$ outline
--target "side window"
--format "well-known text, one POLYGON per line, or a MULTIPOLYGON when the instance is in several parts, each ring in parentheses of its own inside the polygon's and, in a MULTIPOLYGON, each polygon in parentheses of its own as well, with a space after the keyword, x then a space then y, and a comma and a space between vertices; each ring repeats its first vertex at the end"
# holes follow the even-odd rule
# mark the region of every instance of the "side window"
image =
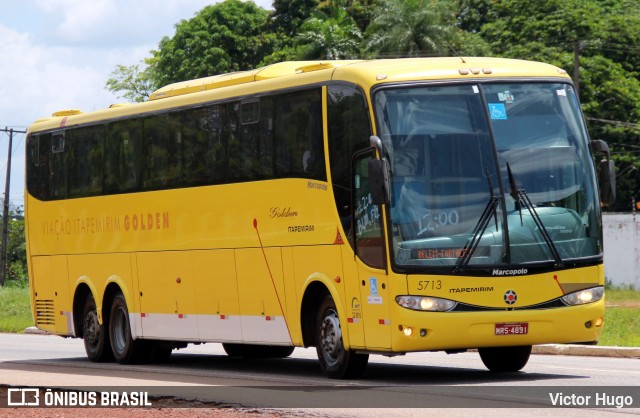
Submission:
POLYGON ((271 97, 264 97, 240 102, 238 107, 239 111, 239 124, 238 128, 240 159, 240 171, 245 174, 241 176, 241 180, 257 180, 274 178, 273 155, 273 135, 271 119, 272 115, 271 97))
POLYGON ((234 182, 250 181, 274 178, 273 157, 273 136, 271 128, 271 98, 254 99, 228 104, 226 108, 229 115, 229 154, 228 177, 229 181, 234 182))
POLYGON ((280 178, 295 177, 326 181, 326 171, 324 157, 322 118, 322 101, 321 88, 312 90, 295 92, 277 95, 273 97, 273 118, 275 141, 276 177, 280 178))
POLYGON ((103 148, 105 129, 103 126, 92 126, 88 127, 72 129, 66 132, 64 151, 67 162, 68 176, 68 198, 92 196, 101 194, 103 190, 103 148))
POLYGON ((29 193, 36 198, 42 200, 48 200, 49 174, 49 157, 51 149, 51 134, 42 134, 38 135, 31 135, 27 140, 27 167, 26 172, 27 188, 29 193))
POLYGON ((66 152, 65 145, 66 140, 64 131, 51 133, 49 167, 49 197, 53 199, 64 199, 68 197, 67 174, 67 161, 69 153, 66 152))
POLYGON ((151 190, 178 187, 183 184, 182 169, 182 133, 180 128, 181 122, 181 113, 170 113, 144 118, 144 145, 143 154, 144 158, 143 183, 143 189, 151 190))
POLYGON ((368 162, 374 158, 374 152, 373 150, 359 154, 354 160, 354 176, 353 180, 355 216, 355 238, 356 253, 363 262, 372 267, 384 269, 386 267, 384 235, 382 225, 382 214, 380 206, 373 204, 369 185, 368 168, 368 162))
POLYGON ((223 128, 224 112, 224 106, 215 105, 204 108, 185 111, 183 131, 184 147, 184 171, 188 186, 223 183, 226 179, 226 139, 223 128))
POLYGON ((111 194, 116 193, 125 193, 140 190, 141 174, 140 170, 142 122, 141 120, 125 120, 113 123, 108 126, 109 132, 105 152, 105 193, 111 194))
POLYGON ((349 242, 353 244, 353 229, 351 223, 352 215, 351 198, 351 186, 352 182, 351 167, 353 155, 358 151, 369 147, 369 139, 371 135, 370 123, 364 94, 358 89, 352 86, 342 85, 333 85, 328 87, 328 120, 329 154, 333 187, 337 210, 340 217, 349 242))

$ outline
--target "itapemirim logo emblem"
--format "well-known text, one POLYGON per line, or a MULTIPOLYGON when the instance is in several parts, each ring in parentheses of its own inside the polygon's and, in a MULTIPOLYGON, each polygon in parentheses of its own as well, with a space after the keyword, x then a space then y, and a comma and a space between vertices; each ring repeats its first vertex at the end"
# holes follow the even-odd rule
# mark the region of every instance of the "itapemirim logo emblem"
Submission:
POLYGON ((516 292, 512 290, 507 290, 504 295, 504 299, 505 303, 509 305, 513 305, 517 300, 517 296, 516 292))

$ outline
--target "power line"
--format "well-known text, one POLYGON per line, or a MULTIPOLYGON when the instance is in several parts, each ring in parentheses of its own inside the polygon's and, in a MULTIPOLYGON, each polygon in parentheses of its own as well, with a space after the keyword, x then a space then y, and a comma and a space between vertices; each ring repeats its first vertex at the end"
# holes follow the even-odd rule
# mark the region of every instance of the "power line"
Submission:
MULTIPOLYGON (((24 140, 25 136, 22 136, 12 148, 10 155, 12 156, 21 145, 22 141, 24 140)), ((8 160, 0 167, 0 171, 3 171, 6 167, 8 160)), ((17 131, 13 130, 14 134, 17 133, 26 133, 21 131, 17 131)), ((0 130, 0 132, 4 132, 7 133, 8 131, 6 127, 4 130, 0 130)))
POLYGON ((622 126, 634 129, 640 129, 640 124, 636 123, 619 121, 590 117, 586 117, 585 115, 585 119, 598 122, 616 125, 618 126, 622 126))

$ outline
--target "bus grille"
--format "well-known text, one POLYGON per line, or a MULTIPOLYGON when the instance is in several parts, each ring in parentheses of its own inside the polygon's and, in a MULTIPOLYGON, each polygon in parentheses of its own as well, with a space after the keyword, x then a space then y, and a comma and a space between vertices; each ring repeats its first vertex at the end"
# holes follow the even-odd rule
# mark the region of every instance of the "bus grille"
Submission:
POLYGON ((36 300, 35 305, 36 309, 35 310, 35 322, 37 326, 44 325, 55 325, 55 308, 53 300, 36 300))

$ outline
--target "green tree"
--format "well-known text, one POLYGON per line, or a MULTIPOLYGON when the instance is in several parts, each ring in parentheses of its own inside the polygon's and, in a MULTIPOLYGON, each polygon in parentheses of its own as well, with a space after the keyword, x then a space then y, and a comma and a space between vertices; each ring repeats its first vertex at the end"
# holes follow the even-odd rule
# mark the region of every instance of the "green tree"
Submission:
POLYGON ((272 39, 272 52, 264 57, 258 66, 263 66, 280 62, 300 59, 301 53, 295 43, 295 38, 304 22, 310 17, 313 12, 318 6, 318 0, 273 0, 273 6, 274 10, 271 13, 265 28, 264 36, 272 39))
MULTIPOLYGON (((369 25, 371 20, 374 16, 375 10, 380 6, 381 0, 340 0, 339 3, 345 10, 348 16, 349 16, 355 21, 361 32, 365 32, 369 25)), ((322 12, 327 12, 336 0, 326 0, 319 3, 318 7, 322 12)))
POLYGON ((271 53, 273 38, 262 36, 269 12, 257 6, 252 2, 245 2, 238 0, 226 0, 223 2, 205 7, 190 20, 183 20, 176 25, 175 35, 171 38, 166 37, 161 40, 157 51, 152 51, 155 59, 154 77, 157 85, 165 85, 175 82, 229 72, 256 68, 265 56, 271 53))
POLYGON ((479 32, 482 26, 495 18, 493 11, 493 5, 496 0, 457 0, 457 26, 461 29, 468 32, 475 33, 479 32))
POLYGON ((117 65, 110 75, 110 77, 106 82, 106 89, 117 94, 121 97, 133 102, 144 102, 150 95, 154 91, 160 86, 154 81, 152 59, 149 58, 141 63, 129 66, 121 65, 117 65))
POLYGON ((537 60, 551 63, 567 70, 570 74, 574 74, 574 58, 579 58, 579 79, 574 80, 579 87, 581 103, 586 117, 591 137, 604 140, 609 143, 619 174, 617 199, 613 209, 630 211, 632 198, 638 198, 637 192, 640 186, 639 154, 640 134, 637 123, 640 118, 640 50, 637 46, 640 41, 640 14, 630 12, 639 8, 638 0, 542 0, 533 2, 522 0, 461 0, 458 4, 458 22, 460 26, 478 32, 490 46, 494 54, 506 57, 537 60), (489 18, 478 13, 478 21, 474 21, 474 7, 489 7, 489 18))
POLYGON ((319 2, 318 0, 274 0, 272 4, 274 9, 269 18, 268 30, 275 33, 280 33, 291 38, 295 37, 303 23, 312 15, 313 11, 317 9, 319 2))
POLYGON ((405 56, 445 55, 451 50, 450 43, 454 36, 454 29, 452 25, 454 16, 452 2, 443 0, 385 0, 378 9, 367 30, 369 37, 367 44, 367 49, 380 55, 405 56))
POLYGON ((27 267, 25 235, 24 228, 25 228, 22 207, 11 208, 9 214, 7 252, 7 269, 6 284, 13 283, 26 283, 28 279, 27 267))
POLYGON ((351 59, 360 57, 360 45, 362 38, 362 34, 354 19, 349 16, 342 5, 334 1, 329 8, 329 13, 324 13, 318 10, 314 11, 312 17, 306 20, 301 27, 300 32, 296 38, 296 43, 300 47, 299 52, 302 59, 351 59))
POLYGON ((379 0, 277 0, 273 1, 274 10, 269 19, 267 36, 276 36, 273 46, 273 53, 264 58, 260 65, 265 65, 289 60, 326 58, 326 52, 340 56, 356 57, 361 55, 359 50, 362 39, 362 34, 369 24, 373 11, 379 0), (359 30, 354 30, 350 17, 356 25, 359 30), (330 43, 337 43, 332 49, 330 43), (337 12, 336 8, 343 9, 337 12))
POLYGON ((521 55, 524 51, 516 47, 520 45, 526 48, 531 44, 539 50, 545 50, 573 52, 574 45, 580 41, 590 39, 599 23, 598 9, 593 1, 575 0, 540 0, 535 2, 520 0, 505 0, 491 4, 491 20, 482 25, 480 32, 485 40, 489 42, 494 53, 506 56, 521 55))

